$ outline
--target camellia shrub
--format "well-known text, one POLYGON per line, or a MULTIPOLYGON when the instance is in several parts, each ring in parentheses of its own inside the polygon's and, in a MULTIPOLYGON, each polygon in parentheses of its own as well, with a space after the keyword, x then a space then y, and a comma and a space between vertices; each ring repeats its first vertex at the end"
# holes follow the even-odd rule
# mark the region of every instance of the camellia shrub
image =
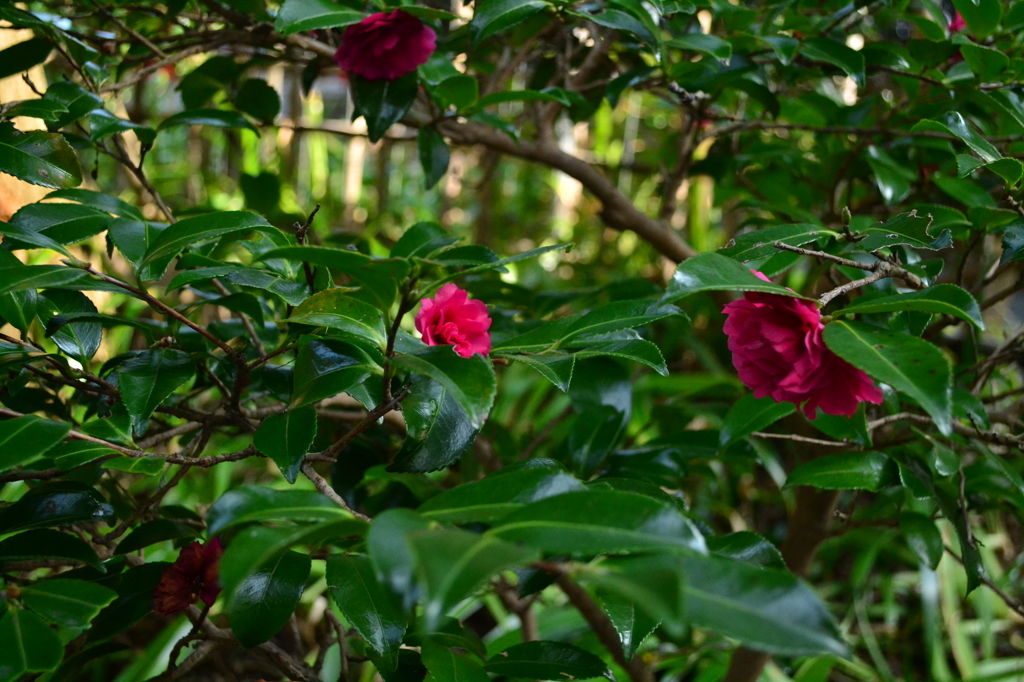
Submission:
POLYGON ((486 682, 492 680, 767 681, 1017 679, 1023 666, 1019 552, 1024 495, 1021 350, 1024 142, 1024 4, 989 0, 851 2, 478 0, 474 3, 364 4, 355 0, 172 0, 156 3, 0 0, 0 76, 27 94, 0 101, 0 187, 45 188, 39 199, 18 201, 0 228, 0 681, 293 680, 332 682, 486 682))

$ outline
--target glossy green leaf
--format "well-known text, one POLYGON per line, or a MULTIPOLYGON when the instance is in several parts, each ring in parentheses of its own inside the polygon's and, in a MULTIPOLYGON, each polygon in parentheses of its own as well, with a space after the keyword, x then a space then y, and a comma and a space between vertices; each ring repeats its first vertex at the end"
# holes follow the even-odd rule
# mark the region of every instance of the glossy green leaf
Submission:
POLYGON ((390 127, 401 119, 411 107, 418 91, 418 80, 416 72, 411 72, 393 80, 382 79, 370 80, 353 73, 349 73, 349 82, 357 112, 363 116, 367 125, 367 134, 372 143, 382 138, 390 127))
MULTIPOLYGON (((649 27, 634 14, 617 9, 609 8, 599 12, 583 15, 598 25, 631 33, 652 48, 658 48, 658 39, 649 27)), ((640 12, 647 12, 641 8, 640 12)))
POLYGON ((802 656, 824 654, 847 655, 847 648, 830 613, 811 588, 788 572, 754 566, 745 562, 686 552, 681 557, 686 580, 687 607, 690 619, 695 626, 709 628, 721 634, 738 640, 750 648, 775 655, 802 656))
POLYGON ((44 62, 53 49, 51 42, 45 38, 37 37, 16 43, 0 51, 0 79, 30 70, 33 67, 44 62))
POLYGON ((489 37, 514 26, 547 7, 546 3, 541 0, 484 0, 475 11, 470 27, 473 42, 477 44, 489 37))
POLYGON ((275 23, 275 30, 282 35, 286 36, 297 32, 329 28, 338 28, 360 22, 366 16, 360 12, 329 0, 286 0, 279 11, 275 23))
POLYGON ((81 279, 87 274, 82 270, 68 267, 52 265, 29 265, 14 267, 0 267, 0 295, 31 289, 51 288, 63 286, 81 279))
POLYGON ((567 439, 568 460, 571 464, 574 471, 582 478, 586 479, 591 477, 617 445, 624 434, 628 419, 628 415, 609 405, 588 405, 581 410, 573 423, 567 439))
POLYGON ((721 428, 719 442, 723 447, 748 436, 752 433, 763 429, 794 412, 797 407, 791 403, 785 402, 780 403, 768 396, 761 398, 755 398, 753 394, 746 394, 731 407, 721 428))
POLYGON ((960 113, 952 111, 942 123, 928 119, 921 120, 913 127, 912 131, 930 131, 944 133, 956 136, 966 143, 970 149, 980 156, 986 163, 993 162, 1003 157, 994 146, 971 128, 960 113))
POLYGON ((177 389, 191 379, 195 374, 195 363, 188 353, 173 349, 164 349, 157 351, 141 351, 118 367, 119 386, 124 404, 131 417, 135 428, 150 417, 155 409, 177 389))
POLYGON ((944 554, 945 548, 941 533, 936 526, 934 521, 926 515, 914 512, 902 512, 899 517, 899 525, 901 534, 909 547, 924 565, 935 571, 944 554))
POLYGON ((431 189, 438 183, 448 170, 450 158, 450 150, 442 135, 433 127, 425 127, 420 129, 418 136, 418 154, 425 180, 426 189, 431 189))
POLYGON ((411 546, 407 540, 410 533, 428 528, 431 523, 411 510, 398 508, 385 511, 375 518, 368 531, 366 543, 369 554, 378 578, 395 592, 403 597, 403 604, 407 609, 411 607, 418 593, 414 585, 415 561, 411 546))
POLYGON ((960 52, 966 62, 970 65, 971 69, 982 82, 989 82, 997 78, 1009 65, 1009 58, 998 50, 978 45, 968 43, 960 46, 960 52))
POLYGON ((891 205, 898 204, 909 196, 912 188, 912 183, 917 177, 916 172, 900 164, 881 148, 872 145, 868 147, 866 160, 874 175, 876 183, 885 203, 891 205))
POLYGON ((965 290, 953 284, 937 284, 920 291, 871 299, 862 303, 857 299, 853 304, 834 313, 833 316, 887 312, 899 312, 910 310, 949 315, 962 319, 972 324, 980 330, 984 330, 984 323, 977 301, 965 290))
POLYGON ((190 109, 173 115, 165 119, 158 127, 159 132, 176 126, 195 125, 228 128, 248 129, 259 134, 257 129, 243 114, 233 111, 214 109, 190 109))
POLYGON ((447 230, 433 222, 419 222, 406 229, 392 248, 391 253, 391 258, 428 258, 440 251, 458 242, 460 238, 454 236, 447 230))
MULTIPOLYGON (((564 353, 549 353, 541 355, 512 355, 516 361, 521 362, 535 370, 564 392, 568 391, 575 367, 576 355, 564 353)), ((494 352, 495 356, 505 357, 501 352, 494 352)))
POLYGON ((1024 259, 1024 218, 1013 221, 1006 228, 1002 238, 1002 255, 1000 260, 1000 264, 1024 259))
POLYGON ((49 529, 39 529, 26 531, 6 538, 0 542, 0 563, 41 560, 64 560, 83 563, 103 572, 102 563, 93 548, 76 536, 49 529))
POLYGON ((88 635, 89 641, 98 641, 112 636, 126 629, 147 615, 152 612, 153 594, 162 577, 164 570, 172 564, 165 562, 150 562, 130 569, 119 576, 115 589, 118 596, 94 618, 88 635))
POLYGON ((82 183, 82 170, 77 155, 62 135, 43 131, 20 132, 15 129, 13 123, 0 121, 0 171, 34 185, 56 189, 76 187, 82 183))
POLYGON ((65 127, 77 121, 96 109, 103 107, 103 101, 101 97, 79 86, 68 80, 61 80, 51 84, 44 94, 44 99, 63 105, 67 110, 67 114, 62 114, 49 128, 54 130, 65 127))
POLYGON ((317 412, 311 405, 269 416, 260 425, 253 437, 253 443, 259 452, 273 459, 289 483, 295 483, 300 469, 316 435, 317 429, 317 412))
POLYGON ((427 667, 429 680, 436 682, 489 682, 490 678, 482 666, 469 656, 433 641, 427 641, 421 646, 423 664, 427 667))
POLYGON ((291 246, 273 249, 259 255, 258 260, 284 259, 301 261, 324 266, 350 277, 360 284, 363 294, 363 299, 372 303, 383 312, 389 313, 397 297, 399 282, 409 274, 410 264, 406 259, 374 259, 357 251, 328 247, 304 246, 291 246))
POLYGON ((792 246, 800 246, 827 237, 835 237, 839 234, 819 225, 809 224, 793 224, 768 227, 744 233, 734 238, 727 248, 719 249, 717 253, 742 262, 763 258, 781 252, 773 245, 777 242, 792 246))
POLYGON ((407 540, 415 563, 418 582, 423 591, 423 605, 425 624, 428 629, 435 628, 443 616, 463 599, 471 595, 492 576, 502 570, 526 565, 540 558, 539 552, 533 548, 519 546, 491 536, 481 535, 454 528, 436 528, 409 532, 407 540))
POLYGON ((627 659, 631 659, 645 639, 650 636, 658 625, 659 621, 637 606, 635 600, 613 591, 601 590, 595 595, 614 626, 627 659))
POLYGON ((496 378, 490 361, 478 354, 465 358, 459 357, 451 346, 432 346, 413 354, 401 354, 393 357, 392 361, 395 365, 438 382, 466 413, 472 428, 479 429, 484 423, 493 404, 496 392, 496 378))
POLYGON ((488 522, 493 521, 529 503, 564 493, 583 489, 583 484, 553 461, 534 459, 508 466, 480 480, 467 483, 445 491, 422 504, 418 511, 426 518, 449 523, 488 522))
MULTIPOLYGON (((670 551, 647 555, 607 558, 597 565, 592 565, 577 572, 573 577, 582 583, 596 586, 605 600, 611 595, 634 606, 636 610, 632 618, 621 622, 622 627, 630 623, 636 630, 629 635, 643 639, 652 622, 660 625, 670 637, 680 637, 685 633, 688 625, 687 607, 687 580, 680 558, 670 551)), ((639 640, 635 640, 634 647, 639 645, 639 640)))
POLYGON ((449 390, 439 382, 428 378, 421 378, 413 383, 409 396, 402 403, 407 428, 406 439, 389 467, 388 471, 421 473, 439 470, 456 462, 462 454, 475 440, 478 429, 473 427, 466 412, 459 404, 449 390))
MULTIPOLYGON (((66 203, 37 202, 22 207, 11 219, 10 224, 12 228, 19 228, 26 232, 36 232, 61 244, 70 244, 82 241, 107 229, 112 221, 111 216, 104 211, 86 205, 66 203)), ((15 248, 26 248, 19 245, 15 248)))
POLYGON ((184 218, 161 232, 148 247, 142 260, 139 264, 139 268, 163 258, 177 255, 184 249, 227 236, 253 231, 272 233, 277 231, 260 215, 246 211, 222 211, 184 218))
POLYGON ((679 265, 666 289, 662 301, 671 302, 699 292, 716 290, 735 291, 757 291, 795 297, 801 296, 780 285, 760 279, 750 269, 733 259, 717 253, 705 253, 690 258, 679 265))
POLYGON ((233 526, 245 523, 272 521, 335 521, 353 519, 351 513, 343 509, 320 493, 312 490, 276 490, 266 487, 249 485, 237 487, 223 494, 210 508, 207 515, 207 533, 212 537, 233 526))
POLYGON ((170 540, 195 539, 200 535, 200 531, 194 527, 171 519, 157 519, 141 524, 119 542, 114 553, 116 555, 131 553, 158 543, 170 540))
POLYGON ((699 33, 689 33, 682 36, 665 41, 665 46, 708 54, 721 61, 728 61, 732 55, 732 45, 728 42, 711 34, 699 33))
POLYGON ((899 215, 884 223, 870 226, 864 232, 865 238, 854 245, 859 250, 870 252, 882 248, 900 245, 907 245, 917 248, 936 250, 948 247, 951 243, 949 230, 941 230, 937 236, 933 236, 929 229, 933 221, 931 216, 919 216, 915 210, 911 212, 899 215))
MULTIPOLYGON (((98 350, 102 341, 102 326, 94 321, 79 320, 65 324, 51 334, 48 334, 61 351, 71 356, 86 367, 98 350)), ((51 290, 43 293, 42 298, 59 314, 97 314, 97 309, 90 299, 80 292, 67 290, 51 290)))
POLYGON ((155 140, 156 131, 147 126, 120 118, 104 109, 97 109, 89 114, 90 139, 95 142, 116 134, 132 131, 136 136, 143 147, 150 147, 155 140))
POLYGON ((1002 12, 1001 3, 997 0, 953 0, 953 5, 963 17, 967 24, 971 34, 979 40, 983 40, 996 30, 999 24, 1002 12))
POLYGON ((860 88, 864 86, 865 59, 863 55, 842 43, 823 37, 807 39, 799 48, 799 52, 809 59, 830 64, 839 68, 852 78, 860 88))
POLYGON ((831 490, 844 490, 855 489, 876 491, 888 483, 895 482, 895 473, 888 457, 879 452, 865 451, 832 454, 819 457, 796 468, 786 480, 786 487, 802 485, 831 490))
POLYGON ((376 385, 383 370, 366 351, 354 345, 338 341, 313 341, 300 348, 294 365, 292 409, 344 392, 352 391, 373 379, 376 385))
POLYGON ((566 493, 534 502, 508 515, 495 524, 490 533, 505 540, 522 543, 549 552, 569 553, 588 556, 606 553, 634 551, 652 551, 673 547, 683 547, 705 552, 704 539, 692 523, 675 508, 658 499, 635 493, 604 489, 592 489, 566 493))
POLYGON ((35 118, 47 121, 57 121, 61 114, 67 113, 66 107, 60 103, 43 99, 21 101, 4 112, 4 116, 8 118, 25 117, 35 118))
POLYGON ((251 648, 269 640, 286 624, 295 610, 310 572, 311 562, 309 555, 288 551, 258 568, 244 579, 233 592, 228 602, 227 613, 235 635, 243 646, 251 648))
POLYGON ((69 423, 51 420, 32 415, 28 415, 0 422, 0 472, 8 471, 17 466, 37 459, 47 452, 63 439, 71 428, 69 423))
POLYGON ((35 232, 13 225, 4 225, 0 222, 0 236, 5 237, 5 246, 12 250, 32 248, 42 248, 54 250, 69 258, 75 258, 63 245, 41 232, 35 232))
POLYGON ((378 309, 351 296, 347 289, 326 289, 311 296, 297 306, 288 319, 291 322, 331 328, 365 339, 383 348, 386 343, 387 332, 381 313, 378 309))
POLYGON ((748 563, 757 566, 785 570, 787 567, 780 551, 764 537, 751 531, 739 531, 720 536, 708 537, 706 541, 709 550, 712 554, 748 563))
POLYGON ((825 326, 824 339, 828 347, 842 358, 874 378, 890 385, 914 399, 932 418, 941 432, 948 435, 951 431, 951 389, 952 373, 949 360, 936 346, 920 338, 891 332, 861 323, 845 321, 835 321, 825 326))
POLYGON ((57 481, 42 484, 31 489, 12 505, 0 511, 0 535, 19 530, 60 526, 89 521, 108 521, 114 516, 114 510, 94 488, 81 483, 70 481, 57 481))
POLYGON ((264 80, 257 78, 249 78, 242 83, 233 101, 234 105, 241 111, 267 124, 271 124, 281 110, 281 102, 277 91, 264 80))
POLYGON ((397 664, 397 654, 406 630, 406 619, 400 600, 393 592, 378 581, 371 561, 367 556, 349 555, 332 555, 327 559, 326 578, 331 596, 346 619, 370 646, 393 667, 397 664))
POLYGON ((492 656, 486 663, 485 668, 487 672, 512 678, 519 678, 545 680, 580 680, 601 677, 614 680, 611 672, 601 659, 588 651, 567 643, 551 641, 533 641, 513 646, 492 656))
POLYGON ((118 596, 116 592, 104 586, 82 580, 57 578, 37 582, 22 588, 21 595, 23 601, 28 608, 50 621, 66 627, 85 627, 106 606, 115 600, 118 596))
POLYGON ((446 283, 468 275, 491 270, 503 270, 505 265, 540 256, 546 253, 558 250, 570 250, 573 246, 572 242, 540 247, 523 252, 516 255, 470 267, 457 273, 454 273, 435 281, 425 290, 421 292, 421 297, 429 297, 446 283))
POLYGON ((0 649, 0 680, 19 680, 24 673, 43 672, 55 669, 63 657, 64 647, 56 632, 51 629, 36 615, 28 611, 10 607, 0 621, 0 642, 5 643, 0 649))

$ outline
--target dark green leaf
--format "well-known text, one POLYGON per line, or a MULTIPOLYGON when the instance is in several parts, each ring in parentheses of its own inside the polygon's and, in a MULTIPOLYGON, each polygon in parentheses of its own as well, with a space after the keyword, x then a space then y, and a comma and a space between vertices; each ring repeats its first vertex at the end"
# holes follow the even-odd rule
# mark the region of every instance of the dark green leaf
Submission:
POLYGON ((151 243, 139 265, 140 268, 159 259, 179 254, 184 249, 211 241, 225 236, 254 231, 270 234, 278 232, 262 216, 248 211, 221 211, 182 219, 161 232, 151 243))
POLYGON ((406 539, 411 532, 428 528, 431 524, 410 509, 390 509, 374 519, 368 532, 366 544, 378 578, 395 592, 403 597, 403 606, 410 608, 418 595, 414 584, 415 562, 411 547, 406 539))
POLYGON ((546 680, 579 680, 605 677, 610 680, 614 680, 611 672, 600 658, 589 652, 567 643, 548 641, 533 641, 513 646, 492 656, 487 662, 485 668, 488 673, 514 678, 546 680))
POLYGON ((793 224, 768 227, 745 233, 734 238, 728 248, 720 249, 717 253, 742 262, 763 258, 781 252, 773 245, 777 242, 792 246, 801 246, 825 237, 837 237, 837 233, 815 224, 793 224))
POLYGON ((116 134, 132 131, 144 148, 152 146, 156 136, 156 131, 147 126, 135 123, 118 117, 104 109, 97 109, 89 114, 90 139, 95 142, 116 134))
POLYGON ((68 112, 66 108, 63 104, 53 101, 42 99, 34 99, 20 102, 4 112, 4 116, 8 118, 25 117, 37 118, 48 122, 57 120, 61 114, 68 112))
POLYGON ((295 362, 293 377, 293 395, 291 405, 292 409, 344 392, 350 392, 366 383, 370 377, 379 377, 383 371, 375 359, 370 357, 366 351, 354 345, 338 341, 314 341, 301 346, 295 362))
POLYGON ((281 105, 280 98, 276 90, 263 79, 247 79, 241 85, 233 103, 239 110, 252 116, 260 121, 270 124, 280 111, 281 105))
POLYGON ((348 7, 326 0, 286 0, 279 11, 275 23, 275 30, 282 35, 286 36, 297 32, 328 28, 337 28, 360 22, 365 17, 362 13, 348 7))
POLYGON ((51 420, 32 415, 28 415, 0 422, 0 472, 8 471, 19 465, 30 462, 40 457, 52 448, 64 438, 70 429, 70 424, 51 420))
POLYGON ((762 536, 750 531, 739 531, 720 536, 706 538, 709 551, 713 554, 748 563, 757 566, 786 570, 786 565, 781 553, 775 546, 762 536))
POLYGON ((311 296, 294 309, 289 321, 309 325, 326 327, 348 333, 367 340, 383 349, 386 343, 386 329, 380 310, 354 297, 346 289, 336 288, 322 291, 311 296))
POLYGON ((136 528, 127 536, 118 543, 115 555, 131 553, 158 543, 170 540, 193 539, 199 536, 200 532, 192 526, 169 519, 156 519, 142 524, 136 528))
POLYGON ((44 96, 47 101, 52 101, 63 106, 67 110, 67 114, 62 114, 57 120, 48 126, 52 130, 57 130, 77 121, 96 109, 103 107, 104 101, 98 96, 69 81, 64 80, 56 82, 49 86, 44 96))
MULTIPOLYGON (((632 605, 637 609, 632 619, 627 618, 620 626, 631 624, 635 629, 630 635, 641 639, 647 634, 646 630, 652 623, 659 624, 672 637, 681 637, 686 630, 688 621, 687 612, 686 577, 680 560, 674 553, 667 552, 648 555, 609 558, 596 565, 580 571, 574 577, 583 582, 595 585, 605 600, 611 595, 632 605)), ((636 639, 634 647, 639 646, 640 641, 636 639)))
POLYGON ((171 116, 164 120, 158 127, 158 131, 162 131, 172 127, 186 125, 198 125, 215 127, 248 129, 258 134, 258 131, 248 119, 239 112, 215 109, 190 109, 171 116))
POLYGON ((936 250, 948 247, 951 243, 949 230, 944 230, 935 238, 928 232, 932 222, 931 216, 919 216, 915 210, 905 214, 901 214, 882 224, 873 225, 865 230, 866 238, 856 243, 856 249, 868 252, 897 245, 908 245, 913 247, 936 250))
POLYGON ((410 394, 403 402, 403 413, 406 419, 407 431, 406 439, 387 470, 397 472, 412 472, 421 473, 439 470, 456 462, 475 439, 478 429, 473 427, 465 411, 459 404, 448 389, 439 382, 428 378, 421 378, 413 383, 410 394))
POLYGON ((854 301, 852 305, 834 313, 834 316, 886 312, 899 312, 910 310, 949 315, 959 318, 971 323, 980 330, 984 330, 984 324, 977 301, 965 290, 953 284, 938 284, 919 291, 876 298, 861 303, 859 299, 854 301))
POLYGON ((704 539, 691 522, 674 507, 660 500, 640 494, 606 489, 591 489, 582 491, 570 492, 533 502, 501 519, 490 532, 500 538, 533 546, 548 552, 570 553, 589 556, 605 553, 633 551, 651 551, 673 547, 685 547, 700 551, 705 551, 704 539))
POLYGON ((924 119, 915 124, 911 131, 927 131, 943 133, 958 137, 967 144, 969 148, 977 154, 987 163, 999 160, 1002 156, 994 146, 972 128, 968 124, 961 114, 957 112, 951 112, 946 118, 944 123, 928 119, 924 119))
POLYGON ((64 647, 56 632, 52 631, 35 613, 10 607, 0 621, 0 641, 4 644, 0 649, 0 680, 11 681, 21 679, 23 674, 33 672, 43 672, 55 669, 59 665, 63 655, 64 647))
POLYGON ((861 489, 875 491, 896 479, 889 458, 880 452, 867 451, 832 454, 817 458, 796 468, 787 479, 786 487, 802 485, 831 490, 861 489))
POLYGON ((809 59, 830 64, 839 68, 854 80, 859 87, 864 87, 865 67, 864 55, 842 43, 827 38, 821 37, 806 40, 799 48, 800 53, 809 59))
POLYGON ((86 275, 85 271, 75 268, 52 265, 25 265, 14 267, 0 267, 0 295, 30 289, 53 288, 63 286, 81 279, 86 275))
POLYGON ((459 357, 451 346, 433 346, 413 354, 400 354, 391 358, 394 364, 422 376, 436 380, 466 413, 471 427, 477 430, 483 425, 492 406, 496 391, 496 378, 490 361, 478 354, 465 358, 459 357))
POLYGON ((470 27, 473 43, 478 44, 488 37, 511 27, 525 20, 545 8, 547 4, 541 0, 484 0, 475 12, 470 27))
POLYGON ((31 489, 12 505, 0 512, 0 535, 19 530, 59 526, 88 521, 108 521, 114 516, 114 510, 93 487, 81 483, 70 481, 58 481, 43 484, 31 489))
POLYGON ((86 543, 76 536, 49 529, 40 529, 23 532, 0 541, 0 564, 11 562, 57 559, 83 563, 103 572, 102 564, 95 551, 86 543))
POLYGON ((191 379, 195 374, 195 364, 188 353, 173 349, 164 349, 157 351, 141 351, 118 367, 119 386, 124 404, 131 417, 135 428, 150 417, 155 409, 177 389, 191 379))
POLYGON ((260 424, 253 437, 253 444, 261 454, 268 456, 276 463, 288 482, 294 484, 300 469, 317 433, 317 414, 314 407, 308 406, 269 416, 260 424))
POLYGON ((836 625, 827 609, 811 588, 787 572, 754 566, 745 562, 687 552, 681 556, 686 582, 687 608, 692 623, 738 640, 748 647, 774 655, 805 656, 824 654, 847 655, 847 648, 836 625))
POLYGON ((406 629, 406 621, 400 599, 378 581, 369 557, 353 555, 331 555, 327 561, 327 582, 331 596, 348 622, 352 624, 367 643, 393 667, 397 664, 397 653, 406 629))
POLYGON ((367 125, 367 133, 370 140, 375 142, 384 136, 388 129, 402 118, 412 105, 418 91, 418 77, 414 70, 394 80, 380 79, 371 81, 357 74, 349 74, 350 86, 357 112, 363 116, 367 125))
POLYGON ((527 259, 537 257, 545 253, 557 250, 571 250, 573 243, 563 243, 548 246, 540 247, 523 252, 513 256, 470 267, 458 273, 454 273, 432 283, 426 290, 421 293, 421 297, 427 297, 431 295, 444 284, 467 275, 490 270, 504 270, 505 265, 527 259))
POLYGON ((276 490, 260 486, 242 486, 224 493, 210 508, 207 515, 207 533, 212 537, 237 524, 270 521, 335 521, 351 519, 352 515, 318 492, 298 490, 276 490))
POLYGON ((456 74, 445 79, 433 87, 433 95, 440 100, 444 107, 453 106, 458 110, 466 109, 477 102, 479 95, 479 85, 477 80, 472 76, 465 74, 456 74))
POLYGON ((965 43, 960 46, 960 52, 975 74, 981 81, 989 82, 997 78, 1009 65, 1009 58, 1000 51, 971 43, 965 43))
POLYGON ((58 578, 37 582, 21 589, 21 596, 26 606, 50 621, 66 627, 85 627, 106 606, 117 598, 117 593, 104 586, 82 580, 58 578))
POLYGON ((1002 12, 1001 3, 997 0, 953 0, 953 5, 965 20, 971 33, 976 39, 985 40, 998 27, 1002 12))
POLYGON ((308 555, 289 551, 256 569, 236 587, 228 601, 227 612, 233 631, 244 647, 251 648, 269 640, 287 623, 299 601, 311 568, 311 560, 308 555))
POLYGON ((911 397, 930 415, 941 432, 948 435, 951 431, 951 389, 952 373, 949 360, 935 345, 916 337, 886 331, 862 323, 843 321, 835 321, 825 326, 824 339, 829 348, 842 358, 879 381, 886 383, 911 397))
POLYGON ((720 290, 731 291, 757 291, 795 297, 801 296, 780 285, 760 279, 750 269, 733 259, 716 253, 705 253, 689 258, 678 267, 666 289, 662 302, 671 302, 702 291, 720 290))
MULTIPOLYGON (((49 335, 61 351, 71 356, 86 367, 99 349, 102 339, 102 327, 98 323, 85 320, 66 323, 49 335)), ((80 292, 67 290, 52 290, 43 293, 43 299, 52 305, 58 314, 97 314, 97 309, 90 299, 80 292)))
POLYGON ((475 481, 452 488, 430 499, 419 508, 419 512, 427 518, 448 523, 486 522, 493 521, 529 503, 571 491, 582 490, 583 484, 550 460, 529 460, 507 467, 479 481, 475 481))
POLYGON ((539 552, 531 548, 518 546, 490 536, 484 536, 454 528, 435 528, 413 531, 408 534, 408 541, 414 561, 419 584, 423 591, 423 608, 426 627, 433 630, 451 608, 473 593, 492 576, 499 571, 525 565, 539 558, 539 552))
POLYGON ((88 634, 90 641, 96 641, 110 637, 127 628, 145 616, 152 612, 153 594, 162 577, 164 570, 172 564, 164 562, 151 562, 127 570, 121 575, 115 589, 119 596, 92 620, 92 626, 88 634))
POLYGON ((418 148, 419 158, 425 178, 425 185, 428 190, 435 186, 447 171, 450 159, 450 150, 442 135, 432 126, 420 128, 418 136, 418 148))
POLYGON ((421 646, 423 664, 427 667, 429 679, 433 682, 489 682, 489 677, 482 666, 467 655, 456 652, 452 649, 431 641, 427 641, 421 646))
POLYGON ((755 398, 753 394, 746 394, 730 408, 721 429, 719 439, 720 445, 724 447, 753 433, 763 429, 794 412, 796 408, 792 403, 785 402, 779 403, 770 397, 755 398))
POLYGON ((604 590, 597 592, 596 596, 607 614, 619 636, 626 658, 631 659, 641 644, 654 630, 660 622, 638 607, 634 599, 624 596, 617 592, 604 590))
POLYGON ((15 129, 13 123, 0 121, 0 171, 34 185, 56 189, 77 187, 82 181, 82 171, 77 155, 62 135, 43 131, 22 132, 15 129))
POLYGON ((15 44, 0 51, 0 80, 19 73, 26 72, 35 66, 44 62, 54 47, 47 38, 32 38, 15 44))
MULTIPOLYGON (((543 376, 564 392, 568 391, 574 371, 576 355, 564 353, 548 353, 541 355, 512 355, 516 361, 521 362, 532 368, 543 376)), ((497 356, 502 357, 503 353, 495 352, 497 356)))
POLYGON ((936 526, 934 521, 926 515, 914 512, 902 512, 899 518, 900 530, 907 544, 920 560, 922 564, 933 570, 936 569, 945 552, 944 543, 940 532, 936 526))
POLYGON ((691 33, 665 41, 665 46, 708 54, 721 61, 728 61, 732 55, 732 45, 716 36, 702 33, 691 33))
POLYGON ((1002 246, 1003 252, 1000 260, 1000 264, 1024 259, 1024 219, 1017 219, 1007 226, 1002 238, 1002 246))

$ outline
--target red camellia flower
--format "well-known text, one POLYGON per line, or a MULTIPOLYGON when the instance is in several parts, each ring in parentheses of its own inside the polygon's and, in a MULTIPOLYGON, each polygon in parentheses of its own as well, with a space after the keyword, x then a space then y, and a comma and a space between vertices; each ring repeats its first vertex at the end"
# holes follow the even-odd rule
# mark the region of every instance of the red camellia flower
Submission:
POLYGON ((486 307, 481 301, 468 299, 468 293, 450 282, 439 289, 434 299, 424 299, 420 312, 416 315, 415 324, 427 345, 453 345, 457 354, 464 358, 470 358, 474 353, 489 354, 491 347, 491 342, 488 330, 492 322, 486 307))
POLYGON ((359 75, 368 80, 395 80, 414 70, 420 65, 426 63, 436 48, 436 33, 415 17, 401 10, 395 10, 389 13, 374 13, 357 24, 348 26, 343 35, 341 45, 333 58, 342 70, 359 75))
MULTIPOLYGON (((777 402, 788 401, 800 406, 809 419, 815 419, 819 406, 826 414, 852 416, 862 401, 880 404, 883 398, 882 392, 865 373, 840 358, 825 345, 820 312, 813 302, 781 295, 746 291, 743 299, 727 304, 723 310, 728 317, 723 329, 729 338, 728 344, 740 379, 759 398, 770 396, 777 402)), ((761 279, 768 280, 762 273, 754 271, 761 279)))
POLYGON ((967 28, 966 22, 960 13, 956 11, 954 18, 948 25, 948 29, 950 33, 954 33, 962 31, 967 28))
POLYGON ((209 606, 213 605, 221 589, 218 580, 219 561, 224 551, 223 545, 218 537, 204 544, 193 542, 182 549, 177 560, 163 571, 161 580, 154 593, 153 610, 160 615, 169 616, 185 609, 200 599, 209 606))

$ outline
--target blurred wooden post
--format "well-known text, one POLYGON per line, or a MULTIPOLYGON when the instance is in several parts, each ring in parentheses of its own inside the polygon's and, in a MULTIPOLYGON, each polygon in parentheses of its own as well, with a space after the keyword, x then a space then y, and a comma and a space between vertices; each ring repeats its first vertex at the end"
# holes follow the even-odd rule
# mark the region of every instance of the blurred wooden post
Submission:
MULTIPOLYGON (((37 201, 51 190, 29 184, 0 172, 0 220, 7 221, 22 206, 37 201)), ((0 103, 36 98, 30 87, 23 81, 21 73, 0 80, 0 103)), ((0 50, 32 38, 33 34, 30 30, 12 29, 0 27, 0 50)), ((21 131, 39 129, 46 127, 40 119, 20 117, 14 120, 17 128, 21 131)), ((29 76, 38 89, 44 90, 46 86, 45 72, 40 64, 29 71, 29 76)))

